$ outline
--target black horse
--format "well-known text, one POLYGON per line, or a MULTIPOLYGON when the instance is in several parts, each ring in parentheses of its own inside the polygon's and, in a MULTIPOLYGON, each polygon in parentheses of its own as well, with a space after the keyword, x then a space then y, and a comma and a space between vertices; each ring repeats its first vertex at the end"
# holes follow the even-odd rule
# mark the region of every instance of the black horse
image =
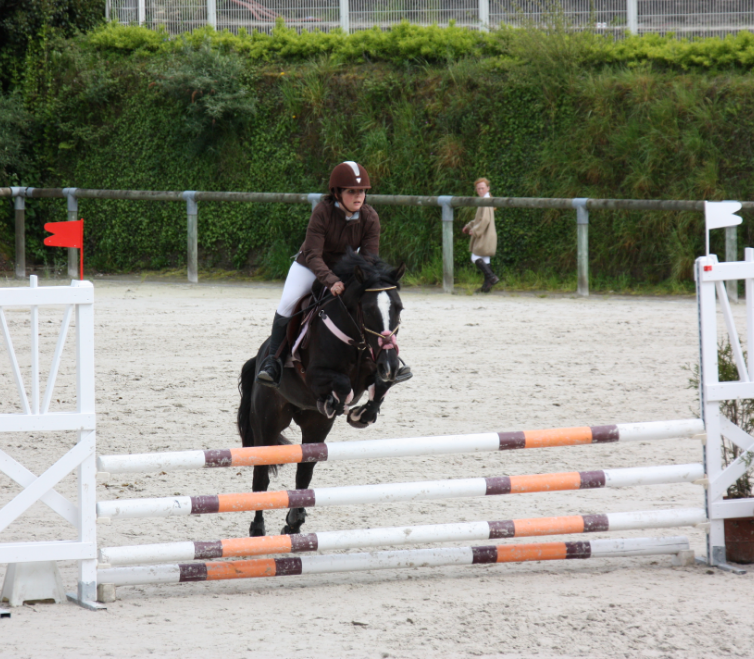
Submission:
MULTIPOLYGON (((243 447, 280 445, 289 443, 281 434, 293 420, 302 429, 302 443, 324 442, 337 416, 346 412, 349 424, 357 428, 364 428, 375 422, 385 395, 393 384, 400 368, 396 338, 402 306, 398 292, 405 265, 393 269, 377 257, 359 255, 350 251, 332 270, 345 285, 345 292, 334 298, 315 281, 312 292, 315 298, 321 300, 310 322, 308 346, 300 349, 301 368, 285 368, 279 390, 255 383, 258 367, 266 355, 269 340, 264 342, 256 355, 244 364, 239 380, 240 403, 237 419, 243 447), (354 407, 366 391, 369 399, 362 405, 354 407)), ((299 533, 306 516, 305 508, 290 508, 282 534, 299 533)), ((254 492, 267 491, 270 480, 270 466, 254 466, 252 488, 254 492)), ((316 462, 304 462, 297 465, 296 489, 308 489, 316 462)), ((265 536, 263 512, 259 510, 250 527, 250 536, 265 536)))

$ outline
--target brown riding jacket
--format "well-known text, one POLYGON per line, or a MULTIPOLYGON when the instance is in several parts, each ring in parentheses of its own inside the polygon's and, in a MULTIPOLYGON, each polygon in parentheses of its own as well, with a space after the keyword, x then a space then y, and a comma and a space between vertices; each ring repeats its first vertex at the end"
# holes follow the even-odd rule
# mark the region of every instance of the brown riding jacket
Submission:
POLYGON ((330 270, 345 255, 347 247, 375 255, 379 254, 380 224, 378 214, 371 206, 364 204, 360 210, 358 219, 346 220, 345 213, 341 208, 336 207, 332 201, 324 200, 317 205, 313 211, 308 225, 305 240, 296 258, 296 262, 310 269, 321 283, 329 288, 341 280, 330 270))

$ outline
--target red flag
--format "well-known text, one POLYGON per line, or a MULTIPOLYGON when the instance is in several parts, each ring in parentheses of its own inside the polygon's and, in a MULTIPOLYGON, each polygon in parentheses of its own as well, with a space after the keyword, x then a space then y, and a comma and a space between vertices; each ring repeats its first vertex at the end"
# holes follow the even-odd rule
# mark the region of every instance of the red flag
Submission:
POLYGON ((53 246, 75 248, 80 248, 80 279, 83 279, 84 266, 83 245, 83 241, 84 219, 77 221, 56 222, 46 223, 44 226, 45 230, 54 234, 44 239, 44 244, 48 246, 53 246))
POLYGON ((54 234, 44 239, 44 244, 48 246, 79 248, 83 247, 83 226, 84 222, 83 219, 78 221, 54 222, 44 224, 45 230, 54 234))

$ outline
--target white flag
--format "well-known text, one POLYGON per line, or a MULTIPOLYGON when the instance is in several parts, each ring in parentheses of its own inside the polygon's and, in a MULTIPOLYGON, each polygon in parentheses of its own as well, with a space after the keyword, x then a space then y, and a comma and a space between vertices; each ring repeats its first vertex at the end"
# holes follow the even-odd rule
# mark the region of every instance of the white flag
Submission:
POLYGON ((735 214, 743 206, 739 201, 707 202, 706 200, 704 205, 705 211, 705 219, 707 232, 712 229, 736 226, 742 223, 742 218, 735 214))
POLYGON ((734 213, 742 208, 741 202, 732 201, 714 202, 709 202, 705 201, 704 204, 706 229, 705 233, 706 243, 706 253, 709 257, 710 249, 709 233, 711 229, 733 227, 742 223, 742 218, 734 213))

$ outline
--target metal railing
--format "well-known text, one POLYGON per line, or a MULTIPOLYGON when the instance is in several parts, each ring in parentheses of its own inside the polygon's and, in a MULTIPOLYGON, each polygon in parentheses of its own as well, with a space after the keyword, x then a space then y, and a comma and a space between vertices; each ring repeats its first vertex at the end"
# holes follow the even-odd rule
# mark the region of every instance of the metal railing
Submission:
MULTIPOLYGON (((577 230, 577 293, 582 296, 589 296, 588 226, 590 210, 669 211, 704 211, 704 201, 679 200, 640 200, 565 198, 470 197, 450 196, 384 195, 370 194, 367 199, 371 205, 440 207, 442 223, 443 291, 452 294, 454 285, 453 221, 455 208, 468 207, 518 208, 575 210, 577 230)), ((80 199, 94 199, 186 202, 187 224, 187 276, 190 283, 198 283, 198 203, 204 201, 225 202, 311 204, 312 210, 324 195, 318 193, 269 193, 247 192, 106 190, 72 188, 47 188, 14 187, 0 189, 0 197, 13 197, 15 208, 15 277, 26 278, 25 247, 25 205, 27 199, 58 198, 66 199, 68 220, 77 220, 80 199)), ((737 247, 735 228, 726 230, 726 259, 736 261, 737 247)), ((68 251, 68 275, 75 279, 78 275, 78 250, 71 247, 68 251)), ((754 202, 742 202, 742 211, 754 212, 754 202)), ((737 293, 731 293, 737 300, 737 293)))
POLYGON ((723 36, 745 30, 754 31, 754 2, 750 0, 303 0, 299 2, 292 0, 106 0, 106 18, 125 24, 141 24, 154 29, 163 25, 173 35, 208 25, 236 33, 241 28, 269 33, 280 17, 293 29, 327 31, 337 28, 349 32, 377 27, 386 29, 404 20, 420 25, 447 25, 452 21, 462 27, 485 30, 500 25, 548 25, 555 21, 576 29, 588 28, 620 37, 627 31, 637 34, 674 32, 678 37, 701 36, 723 36))

